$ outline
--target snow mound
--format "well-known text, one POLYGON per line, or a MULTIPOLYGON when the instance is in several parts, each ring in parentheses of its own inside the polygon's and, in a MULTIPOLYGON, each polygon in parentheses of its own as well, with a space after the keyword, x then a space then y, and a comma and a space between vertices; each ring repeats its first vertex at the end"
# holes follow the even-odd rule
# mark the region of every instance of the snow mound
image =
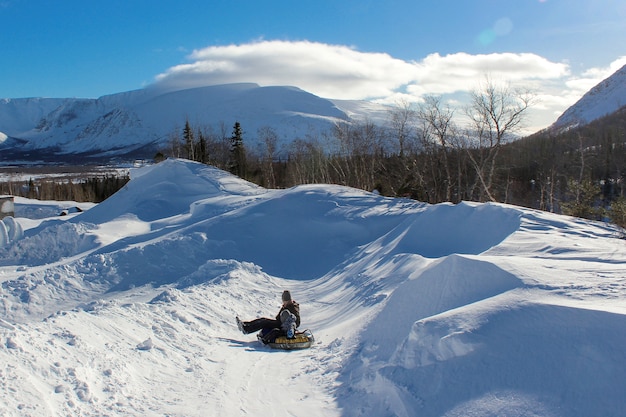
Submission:
MULTIPOLYGON (((381 368, 379 378, 386 381, 402 400, 401 409, 414 411, 408 415, 455 416, 468 415, 468 409, 476 415, 543 415, 553 416, 578 415, 583 416, 598 415, 597 398, 604 397, 601 415, 619 415, 624 402, 619 397, 620 386, 626 376, 626 371, 610 364, 622 363, 626 356, 621 348, 626 341, 626 336, 611 331, 624 325, 624 316, 605 312, 547 304, 537 304, 518 300, 508 305, 496 303, 470 306, 416 322, 409 336, 400 349, 394 361, 381 368), (586 381, 584 392, 570 393, 563 387, 572 387, 572 380, 586 381), (402 387, 408 387, 418 397, 412 397, 402 393, 402 387), (456 398, 456 403, 451 408, 449 398, 456 398), (602 378, 596 379, 600 371, 602 378)), ((383 398, 372 397, 373 409, 379 408, 383 398)))
POLYGON ((414 253, 429 258, 438 258, 452 254, 479 254, 500 243, 519 228, 521 214, 518 210, 505 208, 499 205, 484 204, 462 203, 455 205, 444 203, 427 208, 418 215, 411 218, 411 222, 403 225, 394 233, 389 235, 384 244, 388 245, 393 241, 396 247, 395 251, 399 253, 414 253))
MULTIPOLYGON (((67 222, 57 221, 50 221, 37 230, 37 233, 29 233, 25 235, 18 224, 8 229, 11 233, 4 249, 0 246, 0 265, 13 262, 29 266, 40 265, 56 262, 62 258, 78 254, 95 247, 95 238, 86 233, 90 230, 94 229, 95 225, 87 223, 72 224, 67 222)), ((6 229, 7 222, 3 219, 0 223, 6 229)))
POLYGON ((626 376, 626 370, 612 365, 625 361, 626 355, 621 347, 626 341, 626 334, 613 331, 626 326, 625 315, 553 303, 563 302, 524 284, 522 280, 492 264, 455 255, 433 262, 418 276, 399 285, 381 310, 361 334, 360 346, 346 362, 339 392, 339 404, 348 416, 362 415, 365 409, 371 415, 413 415, 436 416, 497 415, 585 416, 597 414, 599 404, 593 399, 606 395, 610 398, 601 405, 603 415, 618 415, 624 403, 618 388, 626 376), (584 394, 571 395, 581 381, 586 381, 584 394))
POLYGON ((198 163, 189 162, 183 163, 174 159, 169 159, 159 164, 140 168, 130 172, 132 181, 114 195, 101 204, 88 211, 79 221, 86 221, 98 224, 103 223, 124 215, 132 215, 139 219, 147 222, 171 217, 177 215, 190 213, 192 206, 202 199, 212 198, 217 199, 223 199, 262 194, 264 190, 250 183, 238 180, 221 170, 198 163))
POLYGON ((271 403, 274 415, 374 416, 461 416, 482 415, 580 417, 621 414, 626 407, 622 389, 626 376, 626 308, 625 247, 617 229, 610 225, 500 204, 467 203, 430 205, 406 199, 395 199, 336 185, 307 185, 284 190, 266 190, 211 167, 182 160, 172 160, 133 171, 128 185, 106 201, 69 216, 38 218, 62 205, 16 198, 15 219, 0 221, 0 362, 7 364, 0 372, 0 414, 8 416, 95 415, 159 416, 205 416, 208 408, 225 415, 265 415, 271 403), (302 329, 311 328, 317 340, 311 350, 277 353, 238 331, 234 318, 275 317, 285 288, 301 305, 302 329))
MULTIPOLYGON (((405 215, 398 204, 397 213, 372 210, 372 205, 392 201, 373 194, 338 186, 317 186, 313 185, 272 192, 271 197, 260 198, 253 204, 249 204, 216 219, 197 223, 187 229, 186 233, 196 232, 205 235, 216 257, 234 258, 262 266, 263 270, 272 275, 301 280, 320 277, 340 263, 360 246, 374 240, 402 221, 405 215)), ((215 211, 214 201, 202 202, 208 207, 196 208, 194 213, 215 211)))
POLYGON ((490 298, 524 285, 519 279, 494 265, 481 261, 470 259, 457 255, 453 255, 441 259, 430 265, 417 277, 407 280, 399 285, 376 318, 370 324, 362 337, 368 351, 368 356, 373 356, 378 361, 388 361, 393 355, 396 349, 402 346, 407 336, 411 337, 411 328, 416 321, 490 298), (388 325, 394 323, 393 327, 388 325))

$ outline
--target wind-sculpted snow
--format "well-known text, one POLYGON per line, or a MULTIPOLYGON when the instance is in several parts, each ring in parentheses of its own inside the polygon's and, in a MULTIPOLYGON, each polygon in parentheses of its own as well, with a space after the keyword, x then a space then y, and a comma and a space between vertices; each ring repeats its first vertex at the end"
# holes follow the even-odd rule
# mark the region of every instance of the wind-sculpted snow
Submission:
POLYGON ((359 246, 370 242, 396 225, 420 205, 399 201, 389 207, 390 200, 356 190, 330 186, 301 186, 289 190, 273 192, 272 196, 210 220, 197 223, 185 230, 185 234, 194 231, 204 233, 209 243, 220 255, 254 263, 260 266, 271 275, 294 279, 311 279, 320 277, 351 255, 359 246), (385 206, 385 210, 372 210, 372 206, 380 203, 385 206))
POLYGON ((63 217, 37 218, 60 207, 49 202, 16 199, 16 219, 3 229, 4 248, 0 248, 0 387, 0 414, 10 416, 122 415, 127 416, 207 416, 207 410, 216 415, 431 416, 560 416, 620 415, 625 406, 622 381, 626 381, 626 307, 626 246, 616 227, 507 205, 470 203, 430 205, 406 199, 395 199, 336 185, 306 185, 284 190, 266 190, 211 167, 182 160, 171 160, 132 172, 130 183, 108 200, 63 217), (264 347, 253 336, 239 333, 234 320, 276 315, 282 290, 288 289, 301 305, 302 327, 312 329, 317 343, 306 351, 277 352, 264 347))
POLYGON ((363 347, 368 351, 368 356, 378 362, 387 363, 409 335, 410 338, 412 325, 417 321, 496 296, 522 286, 522 282, 514 276, 490 263, 466 258, 452 254, 429 265, 417 276, 404 281, 395 290, 388 301, 363 334, 368 346, 363 347))
POLYGON ((385 238, 384 245, 394 245, 396 253, 414 253, 429 258, 437 258, 453 254, 479 254, 498 244, 519 228, 521 213, 517 210, 496 205, 484 204, 461 203, 457 205, 447 204, 441 204, 427 208, 418 215, 411 217, 409 221, 403 224, 395 231, 385 238), (499 227, 492 227, 495 223, 499 227))
POLYGON ((399 349, 396 358, 379 369, 380 376, 396 387, 408 387, 416 395, 412 398, 405 397, 403 408, 416 411, 414 415, 465 416, 469 408, 477 415, 522 415, 567 416, 618 415, 623 412, 624 401, 620 394, 626 372, 622 369, 608 365, 624 363, 626 356, 622 348, 626 340, 626 335, 612 331, 624 327, 624 316, 607 312, 530 302, 527 298, 530 294, 514 294, 487 301, 480 306, 468 306, 416 322, 407 339, 399 349), (449 398, 456 398, 456 404, 451 404, 449 398), (603 397, 601 406, 596 402, 603 397), (583 384, 585 389, 575 389, 583 384))
POLYGON ((62 258, 79 254, 96 247, 95 236, 91 236, 87 233, 97 227, 89 223, 72 224, 61 221, 50 220, 36 229, 36 233, 27 233, 20 239, 13 238, 9 246, 0 247, 0 265, 22 264, 28 266, 42 265, 58 261, 62 258))

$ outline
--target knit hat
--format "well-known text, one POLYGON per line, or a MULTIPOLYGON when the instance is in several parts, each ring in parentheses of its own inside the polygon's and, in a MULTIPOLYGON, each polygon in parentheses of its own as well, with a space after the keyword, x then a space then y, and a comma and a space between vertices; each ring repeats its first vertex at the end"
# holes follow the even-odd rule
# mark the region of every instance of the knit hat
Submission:
POLYGON ((291 295, 289 291, 287 290, 285 290, 282 294, 282 301, 285 302, 292 301, 291 295))

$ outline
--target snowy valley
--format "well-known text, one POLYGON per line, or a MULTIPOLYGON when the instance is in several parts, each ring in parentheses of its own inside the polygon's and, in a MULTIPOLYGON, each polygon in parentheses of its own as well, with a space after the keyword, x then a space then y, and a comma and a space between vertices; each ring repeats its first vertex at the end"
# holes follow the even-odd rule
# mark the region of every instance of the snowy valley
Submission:
POLYGON ((281 190, 263 189, 210 166, 173 159, 131 171, 132 181, 103 203, 81 205, 84 211, 59 218, 54 214, 76 202, 45 202, 15 198, 15 219, 0 222, 0 304, 2 311, 0 322, 0 414, 4 416, 267 416, 619 416, 626 407, 623 394, 626 384, 626 242, 613 226, 502 204, 467 203, 430 205, 333 185, 310 185, 281 190), (317 341, 309 350, 273 351, 238 330, 234 319, 276 315, 284 288, 301 304, 302 329, 311 329, 317 341))

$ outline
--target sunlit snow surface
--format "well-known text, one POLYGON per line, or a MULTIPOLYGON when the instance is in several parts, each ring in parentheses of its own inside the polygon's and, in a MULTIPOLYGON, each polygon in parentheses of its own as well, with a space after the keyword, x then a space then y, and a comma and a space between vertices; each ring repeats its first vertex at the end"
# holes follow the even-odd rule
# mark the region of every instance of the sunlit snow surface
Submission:
POLYGON ((16 219, 24 232, 5 237, 0 253, 0 397, 1 416, 242 416, 614 416, 626 410, 626 244, 609 225, 504 205, 472 203, 429 205, 410 200, 389 198, 336 185, 308 185, 285 190, 265 190, 214 168, 182 160, 170 160, 132 172, 132 181, 105 202, 82 207, 87 211, 62 217, 53 215, 68 204, 15 198, 16 219), (291 352, 271 350, 237 329, 234 319, 276 315, 284 288, 302 305, 302 327, 312 329, 317 341, 311 349, 291 352))

